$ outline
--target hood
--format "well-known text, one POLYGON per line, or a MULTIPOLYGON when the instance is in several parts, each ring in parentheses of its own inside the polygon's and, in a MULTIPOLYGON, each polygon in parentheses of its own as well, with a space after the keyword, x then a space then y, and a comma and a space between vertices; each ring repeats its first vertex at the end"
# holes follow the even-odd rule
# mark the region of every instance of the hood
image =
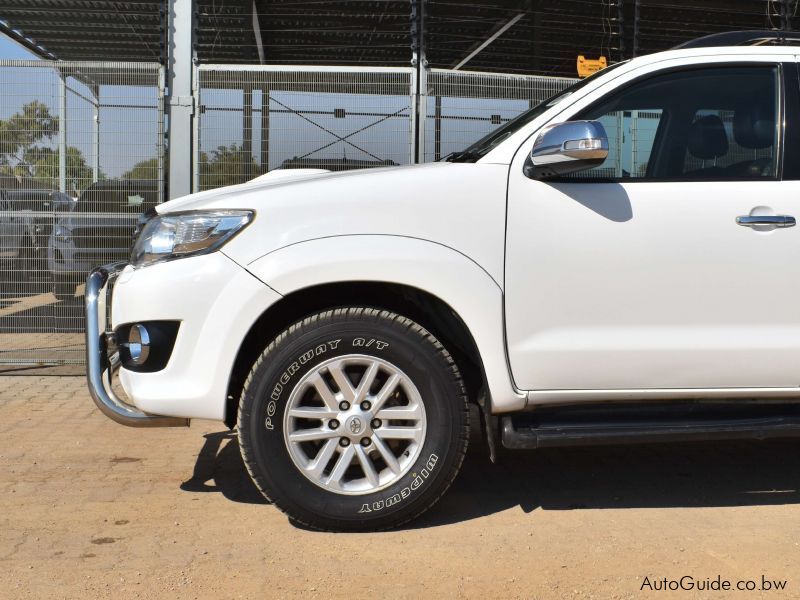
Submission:
POLYGON ((223 252, 243 266, 284 247, 310 240, 340 236, 362 236, 365 254, 369 253, 369 235, 413 237, 449 247, 469 257, 501 281, 508 165, 474 163, 430 163, 420 165, 301 175, 287 179, 267 179, 191 195, 159 206, 159 213, 188 210, 247 209, 256 211, 255 217, 247 228, 225 245, 223 252))
POLYGON ((321 174, 331 172, 327 169, 304 168, 298 169, 282 169, 278 168, 268 172, 253 179, 252 181, 270 181, 278 179, 293 179, 309 175, 321 174))
MULTIPOLYGON (((165 214, 171 212, 220 208, 215 202, 238 196, 244 193, 268 189, 277 186, 300 182, 313 178, 333 173, 325 169, 276 169, 242 184, 227 186, 196 193, 174 199, 156 206, 156 211, 160 214, 165 214)), ((249 207, 241 206, 237 208, 258 208, 254 206, 249 207)), ((346 173, 355 173, 358 171, 349 171, 346 173)))

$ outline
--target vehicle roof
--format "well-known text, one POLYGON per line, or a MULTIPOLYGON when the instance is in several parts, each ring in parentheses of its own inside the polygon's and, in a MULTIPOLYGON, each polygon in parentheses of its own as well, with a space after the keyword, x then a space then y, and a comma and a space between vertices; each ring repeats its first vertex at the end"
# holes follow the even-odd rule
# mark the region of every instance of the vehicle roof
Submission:
POLYGON ((635 58, 629 62, 639 64, 646 62, 662 60, 666 58, 693 57, 701 57, 723 55, 758 56, 777 55, 783 57, 792 58, 800 53, 800 47, 796 46, 776 45, 744 46, 740 45, 737 46, 713 46, 690 48, 678 48, 655 53, 635 58))

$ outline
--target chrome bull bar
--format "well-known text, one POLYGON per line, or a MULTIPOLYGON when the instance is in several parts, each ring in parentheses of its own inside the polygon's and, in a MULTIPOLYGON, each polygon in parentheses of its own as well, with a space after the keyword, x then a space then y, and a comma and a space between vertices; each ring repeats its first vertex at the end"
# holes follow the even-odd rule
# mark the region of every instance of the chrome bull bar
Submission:
POLYGON ((118 352, 114 351, 109 354, 107 328, 107 287, 119 274, 127 263, 121 262, 95 268, 87 277, 85 289, 86 345, 86 360, 88 387, 95 404, 104 415, 120 424, 133 427, 176 427, 189 425, 189 419, 147 414, 125 402, 116 395, 112 388, 112 377, 120 365, 118 352))

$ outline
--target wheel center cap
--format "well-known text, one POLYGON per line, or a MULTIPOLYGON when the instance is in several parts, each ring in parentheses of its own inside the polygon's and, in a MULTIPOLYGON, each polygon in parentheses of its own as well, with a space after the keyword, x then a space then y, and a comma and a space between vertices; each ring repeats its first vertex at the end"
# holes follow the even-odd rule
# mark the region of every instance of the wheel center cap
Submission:
POLYGON ((365 427, 365 422, 359 415, 355 415, 348 418, 345 423, 346 431, 351 435, 356 436, 360 434, 364 431, 365 427))

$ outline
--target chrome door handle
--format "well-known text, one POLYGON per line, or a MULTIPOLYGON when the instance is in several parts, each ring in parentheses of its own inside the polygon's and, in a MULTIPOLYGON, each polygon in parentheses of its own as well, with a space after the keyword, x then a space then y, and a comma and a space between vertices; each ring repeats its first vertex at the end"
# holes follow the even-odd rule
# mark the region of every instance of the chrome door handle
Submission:
POLYGON ((778 228, 784 228, 796 226, 796 220, 793 216, 783 215, 767 215, 765 216, 740 216, 736 217, 737 224, 747 227, 760 226, 770 226, 778 228))

